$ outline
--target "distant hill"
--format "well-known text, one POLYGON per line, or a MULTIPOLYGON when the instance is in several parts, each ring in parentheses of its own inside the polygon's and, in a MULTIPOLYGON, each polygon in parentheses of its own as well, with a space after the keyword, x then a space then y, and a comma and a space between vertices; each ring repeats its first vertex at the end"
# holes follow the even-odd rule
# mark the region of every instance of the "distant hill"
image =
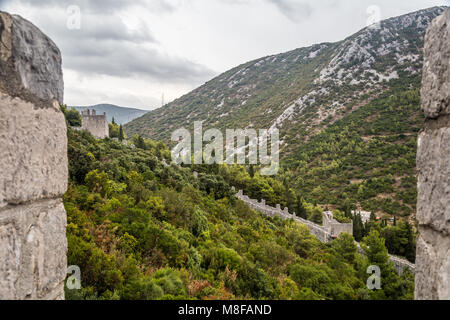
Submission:
POLYGON ((105 111, 109 122, 111 122, 113 117, 116 123, 120 124, 124 124, 129 122, 147 113, 149 111, 132 108, 122 107, 110 104, 99 104, 92 106, 72 106, 69 108, 74 108, 81 112, 86 109, 92 109, 96 110, 97 114, 103 114, 105 111))

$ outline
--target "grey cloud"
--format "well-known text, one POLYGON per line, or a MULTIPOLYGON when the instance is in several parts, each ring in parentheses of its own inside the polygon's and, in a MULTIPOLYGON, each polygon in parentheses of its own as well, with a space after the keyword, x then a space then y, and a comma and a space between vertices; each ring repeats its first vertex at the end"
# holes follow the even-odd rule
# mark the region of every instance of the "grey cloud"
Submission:
MULTIPOLYGON (((63 55, 63 68, 74 70, 86 77, 97 75, 105 75, 123 78, 132 77, 143 77, 161 82, 180 83, 186 82, 197 84, 214 76, 215 72, 206 67, 180 57, 165 55, 155 48, 159 44, 144 22, 140 24, 138 28, 132 30, 127 27, 118 14, 85 13, 81 15, 81 28, 72 30, 66 28, 67 18, 64 8, 58 7, 47 10, 40 8, 31 20, 52 38, 61 50, 63 55)), ((116 6, 125 5, 122 1, 115 0, 116 6)), ((69 2, 64 0, 58 3, 69 2)))
POLYGON ((224 2, 231 5, 236 5, 249 4, 250 2, 250 0, 221 0, 224 2))
MULTIPOLYGON (((309 18, 313 12, 313 8, 309 5, 299 0, 264 0, 267 2, 272 4, 276 6, 280 12, 292 21, 297 22, 303 19, 309 18)), ((231 5, 237 5, 250 4, 253 2, 250 0, 221 0, 224 2, 231 5)))
POLYGON ((101 14, 110 14, 130 7, 137 6, 145 7, 159 13, 166 12, 171 12, 176 10, 176 6, 166 0, 109 0, 105 1, 95 0, 0 0, 0 2, 17 3, 27 4, 33 6, 43 8, 55 7, 64 8, 75 5, 79 7, 82 12, 101 14))
POLYGON ((280 11, 287 17, 291 20, 297 22, 303 19, 306 19, 310 17, 313 11, 312 7, 308 4, 298 0, 266 0, 277 6, 280 11))
POLYGON ((88 40, 77 44, 66 43, 67 51, 71 53, 65 57, 64 67, 70 69, 80 72, 86 75, 107 75, 121 77, 125 77, 142 76, 164 82, 196 82, 203 81, 212 77, 215 73, 209 69, 203 66, 178 57, 167 56, 152 48, 144 48, 140 45, 130 43, 122 46, 120 42, 109 41, 98 43, 94 40, 88 40))
POLYGON ((119 16, 115 15, 103 15, 83 14, 81 17, 81 28, 79 29, 69 30, 66 26, 66 16, 57 17, 43 22, 43 24, 49 24, 48 29, 57 34, 59 38, 67 37, 75 41, 82 41, 86 39, 92 39, 102 41, 110 40, 113 41, 120 41, 136 43, 157 42, 151 32, 143 22, 141 22, 140 27, 135 30, 130 30, 123 22, 119 16))

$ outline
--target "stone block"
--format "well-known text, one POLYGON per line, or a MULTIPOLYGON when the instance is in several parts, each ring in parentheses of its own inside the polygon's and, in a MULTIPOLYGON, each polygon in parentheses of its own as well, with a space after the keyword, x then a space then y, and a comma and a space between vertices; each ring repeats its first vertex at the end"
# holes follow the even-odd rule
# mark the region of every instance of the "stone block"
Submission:
POLYGON ((417 219, 419 223, 419 236, 417 242, 415 290, 415 299, 425 300, 434 299, 450 299, 450 9, 447 9, 444 14, 434 20, 427 32, 425 42, 423 75, 421 95, 422 99, 422 107, 427 117, 424 128, 419 136, 417 156, 418 184, 417 219))
POLYGON ((427 31, 425 39, 424 58, 421 95, 422 103, 422 108, 427 118, 436 118, 441 115, 450 114, 450 23, 450 9, 447 9, 443 14, 435 19, 427 31))
POLYGON ((37 109, 29 102, 0 93, 0 144, 1 148, 0 157, 0 208, 8 204, 17 204, 44 198, 54 198, 63 195, 67 188, 68 167, 66 125, 64 118, 55 100, 53 108, 37 109))
POLYGON ((63 299, 67 262, 66 215, 61 199, 67 188, 68 172, 66 123, 59 106, 63 101, 63 85, 60 53, 56 45, 35 26, 18 16, 0 12, 0 299, 63 299))
POLYGON ((30 22, 17 15, 10 15, 4 12, 0 12, 0 28, 2 44, 0 47, 0 57, 3 65, 2 70, 8 72, 3 75, 3 81, 8 82, 8 86, 4 86, 10 96, 19 96, 24 92, 20 89, 25 89, 42 100, 49 100, 56 99, 59 103, 63 103, 63 95, 64 87, 62 69, 61 65, 62 61, 60 51, 53 41, 49 38, 30 22))
POLYGON ((44 299, 48 297, 63 297, 63 288, 62 284, 66 275, 67 257, 66 259, 67 241, 65 236, 66 220, 66 214, 61 200, 44 200, 29 204, 14 206, 9 206, 0 211, 0 261, 0 299, 44 299))
POLYGON ((446 236, 441 233, 427 227, 419 227, 419 236, 417 240, 417 255, 416 264, 415 293, 415 299, 422 300, 432 300, 441 299, 450 300, 450 237, 446 236))
POLYGON ((433 128, 426 129, 420 133, 418 141, 417 166, 418 172, 418 188, 417 211, 416 217, 420 225, 427 225, 436 230, 450 234, 450 125, 449 127, 433 128))

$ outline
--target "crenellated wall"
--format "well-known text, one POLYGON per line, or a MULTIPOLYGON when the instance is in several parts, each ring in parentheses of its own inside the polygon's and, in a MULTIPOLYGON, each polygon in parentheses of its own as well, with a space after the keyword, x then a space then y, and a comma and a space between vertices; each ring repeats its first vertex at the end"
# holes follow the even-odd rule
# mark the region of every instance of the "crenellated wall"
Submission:
MULTIPOLYGON (((310 233, 317 237, 321 242, 330 242, 338 236, 340 232, 348 232, 352 234, 353 223, 348 223, 342 224, 329 217, 329 212, 324 212, 323 219, 324 217, 324 226, 321 226, 310 221, 296 216, 295 213, 291 215, 285 207, 282 211, 279 205, 275 208, 265 204, 265 199, 260 202, 245 195, 241 189, 235 196, 241 200, 254 210, 262 213, 268 216, 273 217, 277 216, 283 219, 292 219, 307 226, 310 231, 310 233), (338 226, 340 223, 341 227, 338 226)), ((415 273, 415 265, 404 259, 389 254, 389 259, 393 262, 395 270, 399 273, 402 273, 405 269, 409 269, 411 272, 415 273)), ((357 245, 358 249, 361 254, 364 254, 358 242, 357 245)))
POLYGON ((18 16, 0 12, 0 260, 0 299, 63 299, 67 260, 66 215, 61 198, 67 189, 68 171, 66 122, 59 106, 63 99, 63 83, 60 52, 54 43, 32 24, 18 16))
POLYGON ((323 213, 323 227, 328 230, 332 237, 334 238, 338 237, 340 233, 346 232, 352 235, 353 235, 353 221, 349 223, 341 223, 337 221, 333 218, 333 216, 332 212, 328 211, 327 211, 323 213))
POLYGON ((106 113, 101 115, 97 115, 95 110, 91 110, 87 109, 82 112, 82 127, 77 130, 86 130, 90 132, 93 136, 99 139, 103 139, 104 138, 109 137, 109 127, 106 115, 106 113))
POLYGON ((325 242, 331 241, 332 239, 331 233, 323 227, 312 222, 304 219, 295 215, 295 213, 291 215, 285 207, 285 210, 281 210, 280 205, 275 208, 265 204, 265 200, 261 200, 259 203, 257 200, 249 198, 248 196, 244 195, 242 189, 235 195, 247 204, 251 208, 256 211, 258 211, 268 216, 273 217, 277 216, 283 219, 293 219, 305 225, 309 228, 310 232, 322 241, 325 242))

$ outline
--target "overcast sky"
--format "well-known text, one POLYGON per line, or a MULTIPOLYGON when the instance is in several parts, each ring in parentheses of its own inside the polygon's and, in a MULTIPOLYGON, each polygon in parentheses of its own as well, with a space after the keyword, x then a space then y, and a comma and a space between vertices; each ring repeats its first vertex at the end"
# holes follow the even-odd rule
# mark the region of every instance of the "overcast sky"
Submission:
POLYGON ((226 70, 253 59, 323 42, 339 41, 356 32, 378 15, 383 19, 438 5, 450 5, 450 0, 247 0, 109 0, 105 1, 73 0, 0 0, 0 10, 18 14, 31 21, 52 38, 62 51, 65 85, 65 102, 69 105, 91 105, 101 103, 108 103, 145 109, 153 109, 160 106, 163 92, 166 103, 181 96, 226 70))

